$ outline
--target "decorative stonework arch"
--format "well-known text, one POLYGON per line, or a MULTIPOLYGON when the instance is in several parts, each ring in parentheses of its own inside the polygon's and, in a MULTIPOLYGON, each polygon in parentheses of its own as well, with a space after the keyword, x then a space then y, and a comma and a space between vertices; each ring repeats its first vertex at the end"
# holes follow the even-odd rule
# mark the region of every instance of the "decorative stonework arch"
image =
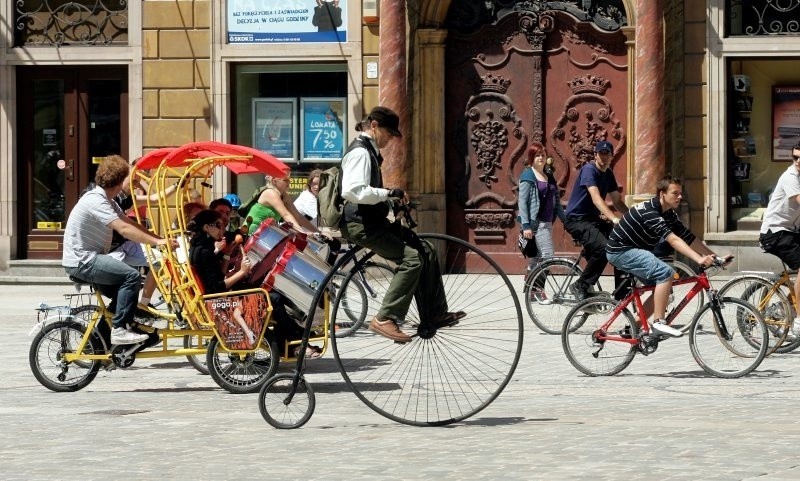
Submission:
MULTIPOLYGON (((449 21, 445 53, 444 185, 447 232, 475 243, 511 271, 517 271, 521 264, 515 251, 518 179, 522 171, 525 153, 531 141, 543 142, 554 160, 560 190, 568 194, 579 166, 591 157, 594 144, 600 140, 611 140, 617 147, 617 175, 624 180, 627 170, 627 142, 629 97, 627 72, 629 61, 627 36, 621 31, 627 16, 617 8, 599 9, 596 5, 619 4, 616 0, 592 2, 592 11, 577 8, 585 2, 510 1, 494 0, 498 12, 480 11, 488 3, 468 0, 451 6, 459 9, 449 21), (474 15, 483 15, 483 24, 475 24, 474 15), (606 28, 597 25, 593 18, 601 18, 606 28)), ((574 246, 559 233, 557 251, 573 250, 574 246)))
MULTIPOLYGON (((443 28, 452 3, 457 3, 453 0, 418 0, 419 12, 419 21, 418 26, 422 28, 443 28)), ((634 0, 621 0, 625 10, 628 26, 636 26, 636 6, 634 0)), ((563 1, 551 3, 559 3, 563 4, 569 2, 563 1)), ((573 0, 574 3, 582 2, 582 0, 573 0)), ((502 3, 515 3, 513 2, 499 2, 502 3)))

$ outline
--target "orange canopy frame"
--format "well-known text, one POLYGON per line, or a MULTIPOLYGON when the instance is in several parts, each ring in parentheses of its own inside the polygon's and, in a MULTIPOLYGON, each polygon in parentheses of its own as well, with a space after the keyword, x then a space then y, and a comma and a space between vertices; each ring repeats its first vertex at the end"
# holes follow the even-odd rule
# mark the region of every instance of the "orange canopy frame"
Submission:
POLYGON ((290 172, 290 168, 284 163, 268 153, 252 148, 234 144, 227 144, 211 141, 189 143, 177 148, 161 148, 148 153, 136 162, 136 168, 147 170, 156 168, 163 164, 170 167, 179 167, 184 165, 187 161, 215 157, 223 158, 228 157, 236 157, 221 164, 237 175, 242 174, 261 173, 275 177, 286 177, 290 172))

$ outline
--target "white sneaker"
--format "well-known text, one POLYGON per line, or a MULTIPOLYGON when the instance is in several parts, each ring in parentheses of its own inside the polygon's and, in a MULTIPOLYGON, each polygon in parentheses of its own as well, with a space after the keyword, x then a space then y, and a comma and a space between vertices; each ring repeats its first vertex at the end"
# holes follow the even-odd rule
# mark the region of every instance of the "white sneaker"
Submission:
POLYGON ((138 323, 142 325, 150 327, 156 329, 166 329, 170 326, 166 319, 154 318, 145 318, 135 317, 134 320, 138 323))
POLYGON ((800 317, 796 317, 793 321, 792 328, 792 332, 796 337, 800 336, 800 317))
POLYGON ((651 328, 655 333, 671 337, 681 337, 683 334, 683 332, 679 330, 667 325, 665 319, 659 319, 651 324, 651 328))
POLYGON ((114 327, 111 332, 111 343, 117 345, 135 344, 146 341, 149 335, 137 333, 120 327, 114 327))

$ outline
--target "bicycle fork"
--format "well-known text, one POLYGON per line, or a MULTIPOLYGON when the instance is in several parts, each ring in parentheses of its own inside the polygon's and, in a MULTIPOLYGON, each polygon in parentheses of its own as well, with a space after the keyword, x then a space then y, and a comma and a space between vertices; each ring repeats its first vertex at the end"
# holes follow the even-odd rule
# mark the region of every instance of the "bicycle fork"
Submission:
POLYGON ((715 289, 709 289, 708 291, 710 306, 714 317, 715 327, 717 332, 720 337, 727 341, 732 341, 732 336, 728 330, 723 318, 721 310, 722 306, 721 300, 715 289))

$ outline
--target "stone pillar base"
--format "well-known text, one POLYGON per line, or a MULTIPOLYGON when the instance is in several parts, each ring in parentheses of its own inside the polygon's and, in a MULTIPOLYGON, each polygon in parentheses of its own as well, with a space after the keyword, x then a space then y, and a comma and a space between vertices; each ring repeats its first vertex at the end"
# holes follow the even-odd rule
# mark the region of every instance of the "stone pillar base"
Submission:
POLYGON ((440 194, 429 193, 423 194, 411 195, 413 200, 419 202, 416 213, 416 220, 418 224, 417 232, 434 232, 441 233, 446 232, 446 219, 445 194, 440 194))

